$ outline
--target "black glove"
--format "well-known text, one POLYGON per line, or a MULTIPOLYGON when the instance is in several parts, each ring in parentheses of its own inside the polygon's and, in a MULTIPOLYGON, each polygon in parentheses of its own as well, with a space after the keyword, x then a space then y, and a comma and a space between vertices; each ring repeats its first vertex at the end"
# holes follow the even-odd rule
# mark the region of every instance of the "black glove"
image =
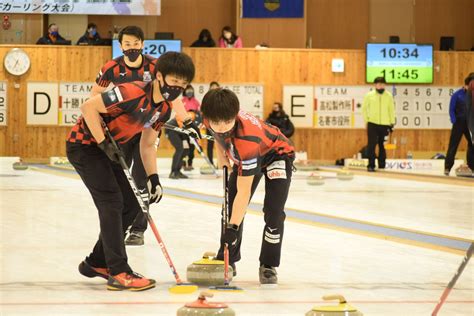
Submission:
POLYGON ((111 161, 116 163, 120 163, 120 157, 124 157, 122 151, 118 148, 116 148, 108 138, 105 138, 102 142, 97 145, 107 156, 111 161))
POLYGON ((201 139, 202 137, 200 131, 198 127, 191 118, 189 118, 184 121, 183 122, 183 127, 189 132, 189 136, 197 139, 201 139))
POLYGON ((149 194, 149 203, 157 203, 161 200, 163 193, 163 189, 160 183, 159 178, 157 174, 153 174, 148 177, 147 186, 149 194))
POLYGON ((222 238, 223 239, 223 243, 228 245, 229 249, 235 247, 237 243, 238 235, 238 228, 234 227, 237 225, 229 225, 225 230, 224 234, 222 238))
POLYGON ((395 124, 391 124, 388 129, 389 134, 393 133, 394 125, 395 124))

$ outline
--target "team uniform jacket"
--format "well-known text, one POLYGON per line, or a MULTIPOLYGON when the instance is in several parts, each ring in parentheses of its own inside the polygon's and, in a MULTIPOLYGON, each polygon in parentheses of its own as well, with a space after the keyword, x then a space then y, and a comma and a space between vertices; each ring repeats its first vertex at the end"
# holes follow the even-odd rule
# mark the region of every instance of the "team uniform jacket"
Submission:
POLYGON ((147 55, 142 55, 142 66, 135 68, 129 68, 126 64, 123 56, 118 57, 106 63, 99 72, 96 78, 96 84, 106 89, 111 84, 116 85, 129 82, 137 81, 150 82, 155 79, 153 74, 154 74, 156 60, 154 57, 147 55))
MULTIPOLYGON (((108 113, 101 113, 103 120, 107 125, 114 139, 119 143, 123 144, 130 140, 133 136, 140 132, 145 128, 150 127, 159 132, 163 124, 170 119, 172 107, 170 103, 164 101, 157 104, 153 102, 153 92, 152 83, 133 82, 119 85, 109 91, 103 92, 101 96, 106 107, 108 113)), ((70 132, 67 138, 67 142, 86 145, 97 143, 90 132, 82 116, 81 116, 70 132)))
MULTIPOLYGON (((259 119, 247 112, 240 110, 236 118, 236 123, 231 133, 230 137, 223 138, 216 133, 213 133, 216 141, 224 148, 227 155, 237 167, 239 176, 251 176, 260 173, 263 168, 265 168, 277 160, 288 157, 294 160, 294 148, 290 140, 283 135, 279 129, 259 119)), ((206 119, 203 124, 212 132, 208 121, 206 119)))

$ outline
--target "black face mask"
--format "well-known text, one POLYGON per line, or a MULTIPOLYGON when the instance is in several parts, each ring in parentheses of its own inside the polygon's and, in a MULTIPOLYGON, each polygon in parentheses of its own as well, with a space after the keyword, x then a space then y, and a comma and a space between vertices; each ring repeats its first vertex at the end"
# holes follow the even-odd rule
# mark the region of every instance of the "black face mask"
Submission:
POLYGON ((142 49, 129 49, 124 51, 123 50, 123 54, 128 57, 128 58, 131 62, 135 62, 142 53, 142 49))
POLYGON ((168 85, 164 79, 163 80, 163 86, 160 85, 160 92, 165 100, 168 101, 173 101, 181 95, 184 89, 183 87, 178 86, 174 86, 168 85))
POLYGON ((377 93, 382 94, 384 93, 385 89, 383 88, 381 89, 376 89, 377 93))
POLYGON ((229 131, 221 133, 215 132, 213 129, 212 131, 216 137, 226 140, 225 139, 231 138, 230 137, 233 135, 236 128, 236 124, 234 124, 234 126, 229 131))

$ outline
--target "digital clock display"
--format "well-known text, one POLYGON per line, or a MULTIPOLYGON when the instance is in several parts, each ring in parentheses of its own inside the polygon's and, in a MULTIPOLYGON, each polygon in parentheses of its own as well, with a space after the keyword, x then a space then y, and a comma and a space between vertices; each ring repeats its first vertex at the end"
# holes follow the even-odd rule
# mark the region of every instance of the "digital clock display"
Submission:
MULTIPOLYGON (((181 40, 145 40, 144 43, 143 54, 147 54, 157 58, 162 54, 168 51, 172 51, 181 52, 181 40)), ((118 39, 112 42, 112 58, 116 58, 124 54, 120 48, 118 39)))
POLYGON ((380 76, 385 77, 387 83, 433 83, 433 45, 403 44, 390 44, 368 43, 366 50, 366 83, 373 83, 374 79, 380 76))

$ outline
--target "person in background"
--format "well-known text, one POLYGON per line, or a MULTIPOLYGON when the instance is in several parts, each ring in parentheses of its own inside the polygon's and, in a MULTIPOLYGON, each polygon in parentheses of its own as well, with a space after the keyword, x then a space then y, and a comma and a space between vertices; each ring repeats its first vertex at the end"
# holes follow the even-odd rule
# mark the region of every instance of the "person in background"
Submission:
MULTIPOLYGON (((207 155, 211 163, 214 164, 213 161, 213 157, 214 141, 210 140, 207 140, 207 155)), ((218 82, 214 81, 212 81, 209 86, 209 90, 212 90, 220 88, 220 86, 218 82)), ((207 135, 211 135, 211 131, 210 130, 206 128, 206 133, 207 135)))
POLYGON ((466 103, 468 116, 467 114, 468 120, 467 118, 469 133, 470 131, 471 141, 471 142, 474 146, 474 76, 472 72, 469 77, 470 77, 469 85, 468 86, 466 103))
POLYGON ((282 133, 288 138, 290 138, 294 133, 294 126, 292 122, 290 121, 289 117, 285 112, 283 109, 282 104, 278 102, 275 102, 273 106, 273 110, 270 114, 266 121, 268 123, 274 126, 279 128, 282 133))
MULTIPOLYGON (((196 114, 200 117, 199 109, 200 111, 200 105, 199 101, 195 98, 194 89, 192 85, 188 85, 183 92, 183 96, 182 101, 187 112, 192 112, 196 114)), ((194 170, 192 165, 194 157, 195 146, 192 142, 188 140, 189 144, 189 150, 186 155, 183 156, 183 158, 188 157, 187 162, 183 160, 183 167, 185 171, 190 171, 194 170)))
POLYGON ((233 32, 230 26, 226 26, 222 29, 222 33, 221 36, 219 40, 219 47, 222 48, 242 48, 243 46, 241 38, 233 32))
MULTIPOLYGON (((183 133, 175 131, 170 129, 166 129, 165 133, 169 140, 171 144, 175 149, 173 156, 171 170, 169 177, 171 179, 186 179, 189 177, 181 172, 182 162, 184 158, 189 154, 190 145, 190 141, 189 136, 183 133)), ((186 113, 193 121, 196 126, 200 125, 202 120, 199 112, 190 111, 186 113)), ((183 127, 183 123, 180 119, 176 117, 166 123, 173 126, 183 127)))
POLYGON ((191 46, 192 47, 215 47, 216 45, 209 30, 207 29, 202 29, 199 35, 199 36, 198 40, 194 41, 191 46))
POLYGON ((386 82, 384 77, 378 77, 374 79, 375 89, 366 94, 364 98, 362 109, 364 119, 367 124, 368 142, 367 151, 369 162, 367 169, 370 173, 375 171, 375 148, 377 144, 379 148, 378 163, 378 169, 384 169, 385 167, 386 154, 384 146, 384 139, 389 133, 392 130, 395 123, 395 113, 394 102, 392 94, 384 89, 386 82))
POLYGON ((187 111, 194 111, 196 112, 200 110, 200 103, 195 97, 194 87, 192 85, 188 85, 183 92, 183 94, 182 101, 187 111))
POLYGON ((449 111, 450 118, 452 125, 450 139, 445 161, 445 169, 444 174, 448 176, 452 167, 453 167, 457 149, 463 135, 466 139, 468 144, 466 158, 469 169, 474 170, 474 150, 472 141, 468 126, 468 111, 467 104, 469 85, 471 81, 474 81, 474 73, 471 73, 465 78, 463 87, 455 92, 451 97, 449 111))
POLYGON ((79 38, 78 42, 77 40, 77 45, 100 45, 102 42, 101 38, 97 31, 97 25, 93 23, 89 23, 85 32, 83 36, 79 38))
POLYGON ((48 33, 46 33, 43 37, 39 38, 36 44, 44 44, 48 45, 59 44, 65 44, 67 41, 59 34, 59 30, 58 26, 54 23, 53 23, 48 26, 48 33))

